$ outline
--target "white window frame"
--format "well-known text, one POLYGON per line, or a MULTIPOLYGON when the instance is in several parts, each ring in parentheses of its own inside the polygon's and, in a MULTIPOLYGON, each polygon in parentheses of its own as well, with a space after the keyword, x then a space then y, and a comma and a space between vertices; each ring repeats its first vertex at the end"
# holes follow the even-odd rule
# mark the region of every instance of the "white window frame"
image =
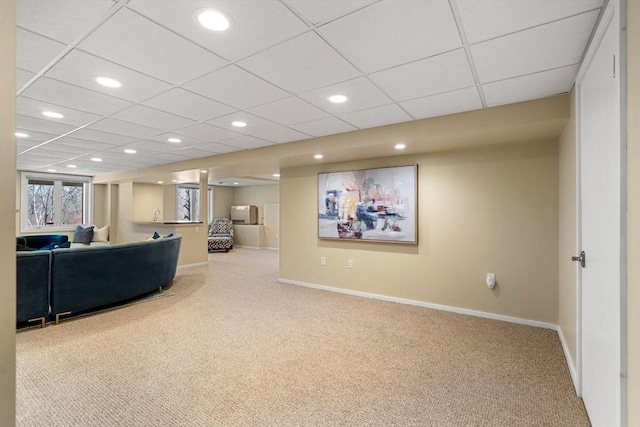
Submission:
MULTIPOLYGON (((191 188, 200 190, 200 185, 193 183, 187 183, 183 184, 176 184, 176 208, 175 217, 179 219, 179 211, 180 210, 179 203, 179 188, 191 188)), ((208 219, 207 223, 211 223, 213 219, 213 186, 209 185, 207 191, 207 213, 208 219)), ((202 221, 202 219, 199 220, 202 221)))
POLYGON ((43 173, 24 171, 21 174, 20 201, 21 199, 20 221, 20 225, 21 232, 48 231, 73 231, 77 226, 77 224, 61 224, 62 214, 62 182, 75 182, 83 184, 83 224, 93 224, 93 190, 92 177, 88 176, 43 173), (54 181, 54 217, 56 221, 54 225, 32 226, 28 225, 27 217, 28 213, 28 183, 29 179, 36 179, 54 181))

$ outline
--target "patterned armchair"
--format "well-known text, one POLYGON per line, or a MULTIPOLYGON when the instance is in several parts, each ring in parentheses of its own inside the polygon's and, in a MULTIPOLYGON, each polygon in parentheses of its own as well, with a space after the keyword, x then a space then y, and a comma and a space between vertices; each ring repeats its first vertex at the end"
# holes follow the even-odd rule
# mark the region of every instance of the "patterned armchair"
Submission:
POLYGON ((226 252, 233 248, 234 242, 234 234, 232 222, 230 219, 224 218, 215 218, 209 226, 208 235, 208 252, 224 250, 226 252))

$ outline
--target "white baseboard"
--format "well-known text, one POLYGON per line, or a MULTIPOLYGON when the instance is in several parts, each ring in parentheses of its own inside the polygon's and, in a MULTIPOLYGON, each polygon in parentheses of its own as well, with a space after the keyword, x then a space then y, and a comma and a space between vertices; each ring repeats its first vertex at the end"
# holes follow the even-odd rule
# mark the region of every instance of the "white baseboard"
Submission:
POLYGON ((279 248, 277 247, 263 247, 260 249, 270 250, 279 251, 279 248))
POLYGON ((559 325, 556 328, 562 347, 566 362, 568 366, 576 394, 580 397, 580 391, 578 385, 578 380, 577 371, 574 364, 570 354, 569 349, 564 337, 562 330, 559 325))
POLYGON ((178 269, 195 267, 197 266, 208 265, 208 261, 206 262, 194 263, 190 264, 180 265, 177 266, 178 269))
POLYGON ((295 285, 322 290, 380 300, 422 307, 468 315, 530 326, 548 329, 557 330, 557 325, 549 323, 526 319, 479 311, 425 302, 364 292, 326 286, 286 279, 282 278, 277 278, 280 283, 295 285))
POLYGON ((293 285, 350 295, 416 306, 467 315, 524 325, 553 330, 557 332, 560 340, 565 358, 576 393, 579 394, 577 370, 576 370, 572 360, 562 331, 559 326, 555 324, 485 312, 419 301, 376 294, 310 283, 281 278, 277 278, 280 283, 293 285))
POLYGON ((258 250, 262 248, 258 247, 248 246, 240 245, 236 245, 238 244, 234 245, 234 247, 242 248, 247 249, 258 249, 258 250))

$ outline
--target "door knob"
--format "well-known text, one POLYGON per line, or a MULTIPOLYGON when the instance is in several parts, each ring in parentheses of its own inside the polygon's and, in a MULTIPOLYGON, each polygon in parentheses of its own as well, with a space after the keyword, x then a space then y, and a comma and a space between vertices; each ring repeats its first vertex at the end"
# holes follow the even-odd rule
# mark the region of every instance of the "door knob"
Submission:
POLYGON ((572 261, 579 261, 583 269, 584 267, 585 269, 586 260, 586 256, 584 251, 581 251, 581 252, 579 256, 574 256, 572 257, 572 261))

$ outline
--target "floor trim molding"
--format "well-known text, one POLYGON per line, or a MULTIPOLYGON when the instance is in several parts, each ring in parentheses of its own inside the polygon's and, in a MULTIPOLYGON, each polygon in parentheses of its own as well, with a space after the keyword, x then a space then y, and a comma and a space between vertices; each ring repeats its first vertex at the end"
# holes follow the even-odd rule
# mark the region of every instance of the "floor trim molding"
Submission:
POLYGON ((577 378, 577 372, 573 362, 565 339, 561 329, 558 325, 550 323, 514 317, 479 311, 443 305, 414 300, 352 290, 304 282, 282 278, 278 278, 278 282, 285 284, 298 286, 361 297, 416 306, 467 315, 541 328, 554 330, 558 335, 575 390, 578 395, 577 378))
POLYGON ((189 264, 179 265, 177 267, 178 269, 195 267, 204 265, 208 265, 208 261, 204 262, 202 262, 189 264))

